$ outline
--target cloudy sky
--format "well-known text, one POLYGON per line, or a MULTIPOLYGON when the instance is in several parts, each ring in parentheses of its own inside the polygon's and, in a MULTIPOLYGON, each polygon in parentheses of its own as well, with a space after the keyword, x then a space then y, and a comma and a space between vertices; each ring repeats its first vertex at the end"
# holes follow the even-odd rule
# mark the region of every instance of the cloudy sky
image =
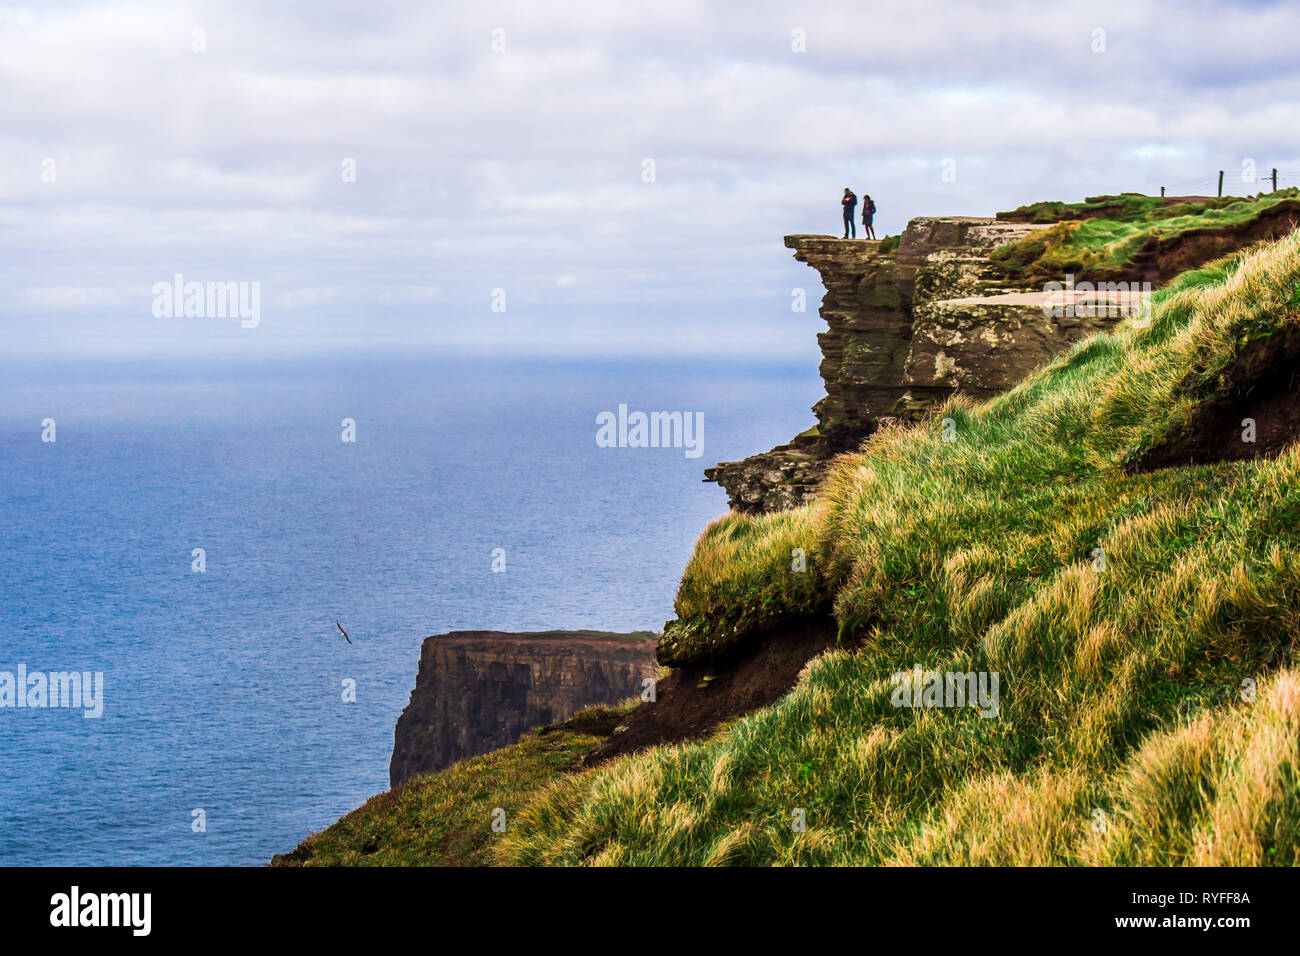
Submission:
POLYGON ((791 289, 806 286, 812 305, 821 297, 815 273, 790 259, 783 234, 838 231, 838 196, 845 184, 876 198, 881 236, 921 214, 989 215, 1025 202, 1128 190, 1206 192, 1224 168, 1230 191, 1245 193, 1244 161, 1300 184, 1300 4, 1199 2, 971 3, 748 2, 742 5, 683 0, 559 2, 221 2, 205 3, 93 2, 0 7, 0 340, 8 357, 309 354, 357 349, 542 354, 815 356, 816 313, 791 314, 791 289), (153 286, 180 273, 186 280, 260 283, 260 325, 247 330, 235 319, 155 317, 153 286))

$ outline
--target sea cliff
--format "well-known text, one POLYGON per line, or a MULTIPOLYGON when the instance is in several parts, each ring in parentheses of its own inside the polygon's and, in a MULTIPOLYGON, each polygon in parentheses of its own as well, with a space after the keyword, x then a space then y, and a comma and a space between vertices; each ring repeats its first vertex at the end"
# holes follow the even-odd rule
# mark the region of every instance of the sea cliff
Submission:
POLYGON ((1186 270, 1259 241, 1275 240, 1300 224, 1300 201, 1289 191, 1253 200, 1211 200, 1199 197, 1104 196, 1073 205, 1041 203, 991 217, 920 217, 912 219, 900 236, 873 241, 793 234, 783 240, 796 259, 816 269, 825 290, 819 312, 828 329, 818 335, 826 395, 812 408, 818 422, 789 442, 766 452, 706 469, 705 476, 725 488, 732 509, 744 513, 780 511, 809 502, 834 456, 853 451, 883 424, 914 424, 957 392, 979 402, 999 394, 1076 341, 1108 329, 1139 310, 1145 294, 1186 270), (1087 227, 1094 226, 1102 238, 1128 230, 1129 238, 1108 244, 1092 238, 1087 227), (1068 288, 1054 299, 1045 289, 1054 283, 1068 288))
POLYGON ((529 729, 563 720, 590 705, 619 703, 642 693, 642 680, 655 676, 655 635, 647 633, 622 634, 588 631, 558 631, 535 633, 508 633, 489 631, 461 631, 432 636, 423 641, 415 687, 395 729, 389 784, 394 787, 415 775, 435 771, 462 759, 512 744, 529 729))

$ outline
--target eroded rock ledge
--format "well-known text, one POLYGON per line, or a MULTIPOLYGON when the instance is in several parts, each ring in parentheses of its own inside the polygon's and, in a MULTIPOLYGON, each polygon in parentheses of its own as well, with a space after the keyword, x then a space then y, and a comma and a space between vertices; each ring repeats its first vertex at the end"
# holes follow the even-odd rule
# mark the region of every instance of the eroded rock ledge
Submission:
POLYGON ((1076 340, 1116 322, 1116 318, 1045 317, 1040 290, 1017 289, 988 258, 993 249, 1050 226, 971 217, 923 217, 912 220, 897 243, 837 239, 829 236, 793 235, 784 239, 796 258, 817 270, 826 291, 819 311, 828 328, 818 336, 823 358, 820 369, 827 393, 813 408, 818 424, 789 443, 738 462, 722 463, 705 471, 706 479, 723 485, 733 508, 744 513, 779 510, 807 503, 834 455, 854 450, 885 421, 915 421, 959 390, 978 400, 1005 390, 1028 372, 1076 340))

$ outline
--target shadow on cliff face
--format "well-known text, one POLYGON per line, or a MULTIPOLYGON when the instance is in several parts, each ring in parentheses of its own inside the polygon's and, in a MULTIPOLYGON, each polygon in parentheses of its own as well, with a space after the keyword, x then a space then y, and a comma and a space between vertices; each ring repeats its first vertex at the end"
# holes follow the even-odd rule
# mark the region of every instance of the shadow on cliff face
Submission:
POLYGON ((1300 376, 1297 372, 1297 362, 1300 358, 1300 330, 1289 327, 1285 333, 1257 341, 1247 348, 1225 372, 1215 394, 1196 405, 1186 423, 1170 438, 1134 456, 1126 467, 1132 474, 1178 465, 1203 464, 1276 455, 1300 435, 1300 376), (1253 423, 1253 441, 1244 440, 1248 421, 1253 423))
POLYGON ((613 733, 582 760, 579 770, 654 745, 695 739, 708 735, 723 722, 771 704, 792 689, 806 663, 823 650, 836 644, 836 624, 828 615, 796 619, 754 634, 712 661, 678 667, 656 685, 656 702, 639 704, 621 723, 625 729, 613 733))

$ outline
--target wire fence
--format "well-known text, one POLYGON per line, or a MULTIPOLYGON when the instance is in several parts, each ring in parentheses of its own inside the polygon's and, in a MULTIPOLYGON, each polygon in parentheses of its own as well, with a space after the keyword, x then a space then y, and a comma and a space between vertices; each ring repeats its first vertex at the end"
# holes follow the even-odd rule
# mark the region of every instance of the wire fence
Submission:
POLYGON ((1300 170, 1286 170, 1279 168, 1257 169, 1253 179, 1243 179, 1239 172, 1219 171, 1204 179, 1166 184, 1161 187, 1162 195, 1172 196, 1197 195, 1253 195, 1257 193, 1278 190, 1300 185, 1300 170))

